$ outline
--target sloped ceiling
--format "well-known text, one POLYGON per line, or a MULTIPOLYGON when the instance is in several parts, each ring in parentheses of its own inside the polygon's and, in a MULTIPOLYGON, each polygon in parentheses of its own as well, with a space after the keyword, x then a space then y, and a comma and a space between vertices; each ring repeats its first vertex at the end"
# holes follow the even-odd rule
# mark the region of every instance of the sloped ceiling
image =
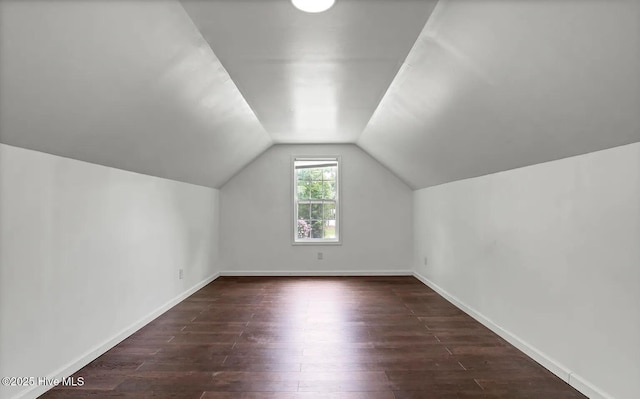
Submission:
POLYGON ((512 0, 440 2, 357 144, 367 151, 416 189, 640 141, 640 1, 632 0, 546 1, 512 0))
POLYGON ((414 0, 338 0, 330 11, 312 16, 295 10, 287 0, 94 0, 48 0, 34 1, 0 0, 0 142, 118 168, 217 188, 273 143, 356 142, 415 189, 640 141, 640 0, 543 1, 525 0, 414 0))
POLYGON ((361 133, 425 24, 437 1, 395 0, 391 1, 369 0, 340 0, 328 11, 318 14, 308 14, 295 9, 288 0, 220 1, 182 0, 183 5, 273 139, 280 143, 325 143, 354 142, 361 133))
POLYGON ((32 0, 26 1, 0 1, 0 142, 141 173, 217 188, 237 171, 271 145, 271 140, 223 67, 179 3, 175 1, 135 0, 95 0, 90 1, 32 0))

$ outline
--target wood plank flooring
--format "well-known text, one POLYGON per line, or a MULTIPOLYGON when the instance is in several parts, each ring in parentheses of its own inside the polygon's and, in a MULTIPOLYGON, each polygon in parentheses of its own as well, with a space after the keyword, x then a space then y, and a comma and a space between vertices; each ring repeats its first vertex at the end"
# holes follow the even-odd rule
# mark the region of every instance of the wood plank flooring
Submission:
POLYGON ((441 297, 413 277, 220 277, 73 375, 84 377, 85 386, 73 388, 55 387, 42 398, 143 398, 206 399, 353 399, 546 398, 586 398, 578 392, 441 297))

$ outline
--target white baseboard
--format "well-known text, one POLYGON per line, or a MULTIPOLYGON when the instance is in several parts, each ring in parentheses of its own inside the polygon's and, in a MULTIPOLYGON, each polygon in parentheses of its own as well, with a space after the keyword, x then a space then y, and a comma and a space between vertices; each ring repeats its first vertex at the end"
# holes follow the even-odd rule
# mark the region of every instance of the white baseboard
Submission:
POLYGON ((253 276, 257 277, 262 276, 345 276, 412 276, 414 273, 408 270, 365 270, 361 271, 337 270, 296 271, 235 271, 224 271, 220 272, 220 276, 234 276, 238 277, 245 276, 253 276))
POLYGON ((413 272, 413 276, 435 291, 450 302, 517 348, 554 374, 591 399, 614 399, 609 395, 604 393, 574 373, 568 368, 512 333, 504 329, 485 316, 463 302, 436 284, 417 272, 413 272))
MULTIPOLYGON (((121 342, 168 310, 182 301, 220 276, 220 272, 215 274, 207 278, 170 300, 142 318, 121 331, 111 338, 96 346, 75 360, 62 367, 54 372, 50 374, 46 377, 50 379, 59 378, 66 378, 79 370, 121 342)), ((12 399, 29 399, 36 398, 52 388, 52 386, 36 386, 29 390, 20 393, 12 399)))
POLYGON ((591 384, 580 376, 574 373, 569 376, 569 384, 582 393, 586 396, 592 399, 615 399, 610 395, 603 392, 596 387, 591 384))

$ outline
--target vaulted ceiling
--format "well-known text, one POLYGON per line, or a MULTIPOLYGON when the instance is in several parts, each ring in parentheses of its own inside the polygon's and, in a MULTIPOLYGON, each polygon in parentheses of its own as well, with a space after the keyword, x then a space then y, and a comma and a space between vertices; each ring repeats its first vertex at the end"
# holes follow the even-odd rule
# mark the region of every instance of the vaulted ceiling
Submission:
POLYGON ((340 1, 328 12, 317 14, 304 13, 294 8, 288 0, 274 1, 215 1, 185 0, 182 4, 274 141, 285 143, 356 142, 425 24, 437 1, 396 0, 390 1, 340 1))
POLYGON ((95 0, 83 2, 75 0, 0 0, 0 142, 109 166, 217 188, 274 143, 356 143, 414 188, 420 188, 640 141, 640 0, 541 1, 517 0, 340 0, 325 14, 307 14, 297 10, 286 0, 95 0))

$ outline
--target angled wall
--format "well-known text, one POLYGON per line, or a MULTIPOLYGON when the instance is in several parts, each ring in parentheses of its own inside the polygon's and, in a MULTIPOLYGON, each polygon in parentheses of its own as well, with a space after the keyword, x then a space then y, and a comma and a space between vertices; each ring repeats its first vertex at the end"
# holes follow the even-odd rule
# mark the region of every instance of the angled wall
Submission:
POLYGON ((420 190, 414 193, 415 259, 416 271, 423 280, 461 307, 506 337, 531 356, 592 398, 635 399, 640 391, 640 311, 640 172, 640 142, 630 145, 420 190))
MULTIPOLYGON (((0 376, 61 378, 71 374, 202 285, 211 280, 217 271, 218 190, 152 177, 0 144, 0 376), (179 279, 179 268, 184 270, 184 279, 179 279)), ((0 398, 35 397, 49 387, 11 387, 1 386, 0 398)))
POLYGON ((412 227, 411 209, 412 193, 409 187, 355 145, 275 145, 238 174, 221 188, 221 261, 223 272, 233 274, 364 274, 407 273, 411 267, 412 227), (292 157, 306 155, 341 155, 341 227, 342 245, 292 245, 293 234, 292 227, 292 157), (324 260, 318 260, 316 252, 323 252, 324 260))
POLYGON ((271 145, 271 139, 178 0, 77 1, 73 0, 1 0, 0 8, 0 142, 7 144, 144 174, 216 188, 271 145))
POLYGON ((521 0, 512 1, 494 0, 440 0, 415 44, 361 136, 356 143, 413 187, 417 189, 578 155, 640 141, 640 14, 640 0, 543 1, 521 0))

